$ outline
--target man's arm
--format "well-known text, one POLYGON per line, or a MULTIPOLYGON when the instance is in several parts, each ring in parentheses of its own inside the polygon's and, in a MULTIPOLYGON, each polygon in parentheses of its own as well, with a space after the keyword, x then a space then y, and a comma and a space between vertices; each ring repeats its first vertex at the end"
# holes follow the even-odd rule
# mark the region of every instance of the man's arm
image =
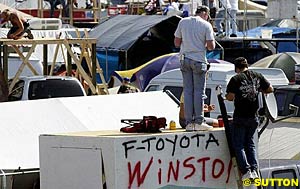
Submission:
POLYGON ((215 48, 215 41, 213 40, 208 40, 206 41, 207 49, 210 50, 214 50, 215 48))
POLYGON ((260 85, 261 83, 260 88, 261 86, 261 91, 266 94, 268 93, 272 93, 274 90, 272 86, 268 80, 262 75, 261 74, 262 79, 260 81, 260 85))
POLYGON ((233 101, 235 97, 235 94, 230 92, 225 95, 225 99, 229 101, 233 101))
POLYGON ((182 42, 182 39, 181 38, 175 37, 174 40, 174 44, 176 48, 179 48, 182 42))
POLYGON ((16 37, 24 30, 24 28, 23 24, 21 20, 15 13, 11 13, 11 22, 17 25, 15 26, 18 27, 18 30, 12 34, 14 39, 16 37))
POLYGON ((262 92, 267 93, 272 93, 274 90, 271 84, 267 89, 262 92))

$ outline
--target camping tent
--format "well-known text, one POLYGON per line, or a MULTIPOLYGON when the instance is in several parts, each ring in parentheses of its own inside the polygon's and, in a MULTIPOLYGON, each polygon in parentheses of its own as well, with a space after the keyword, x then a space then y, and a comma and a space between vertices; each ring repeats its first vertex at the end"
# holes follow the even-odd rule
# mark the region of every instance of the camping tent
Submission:
MULTIPOLYGON (((130 78, 130 82, 136 87, 143 91, 146 87, 152 78, 156 76, 161 73, 174 69, 176 69, 180 67, 179 53, 171 53, 157 57, 146 63, 136 68, 130 70, 122 71, 115 71, 112 73, 110 83, 114 81, 113 86, 117 86, 121 84, 123 78, 126 77, 130 78)), ((208 62, 211 63, 216 63, 231 64, 231 63, 223 60, 217 59, 212 59, 207 54, 208 62)))
POLYGON ((295 80, 295 66, 296 64, 300 64, 300 53, 290 52, 283 52, 285 53, 280 53, 269 56, 262 59, 251 65, 251 66, 256 67, 262 67, 269 68, 267 67, 274 68, 279 68, 283 70, 290 82, 294 82, 295 80))
POLYGON ((89 32, 89 37, 97 39, 97 56, 101 66, 106 74, 104 74, 107 80, 109 77, 111 72, 117 70, 131 69, 143 64, 157 56, 173 52, 175 47, 173 43, 174 37, 174 33, 181 18, 177 16, 147 15, 148 16, 138 15, 118 15, 100 24, 89 32), (111 59, 118 57, 113 63, 111 59))

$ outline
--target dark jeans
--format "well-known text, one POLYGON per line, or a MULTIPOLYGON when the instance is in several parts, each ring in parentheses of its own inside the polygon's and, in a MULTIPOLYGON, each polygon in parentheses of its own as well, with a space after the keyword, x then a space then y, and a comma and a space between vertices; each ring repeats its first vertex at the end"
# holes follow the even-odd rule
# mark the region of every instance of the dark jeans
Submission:
POLYGON ((50 14, 51 19, 54 15, 54 11, 57 5, 61 4, 63 7, 63 15, 64 17, 68 17, 69 16, 68 5, 66 5, 65 0, 48 0, 48 1, 50 4, 51 7, 50 14))
POLYGON ((232 143, 233 148, 235 152, 236 157, 238 166, 242 174, 244 174, 249 170, 255 170, 258 168, 257 151, 256 147, 257 143, 257 128, 259 124, 259 122, 258 118, 233 118, 233 122, 231 127, 232 143))

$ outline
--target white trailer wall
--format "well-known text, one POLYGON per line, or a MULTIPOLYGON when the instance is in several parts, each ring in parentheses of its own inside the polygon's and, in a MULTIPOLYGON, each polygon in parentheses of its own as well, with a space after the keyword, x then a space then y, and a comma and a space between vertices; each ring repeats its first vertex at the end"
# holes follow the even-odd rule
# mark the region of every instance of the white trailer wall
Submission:
POLYGON ((117 130, 126 125, 121 124, 121 119, 141 119, 145 115, 152 115, 160 117, 166 117, 167 121, 176 120, 178 127, 178 114, 179 110, 177 105, 166 93, 160 92, 138 93, 111 95, 105 95, 82 97, 76 97, 14 102, 0 103, 0 117, 1 123, 0 131, 1 135, 0 140, 0 147, 1 151, 0 155, 1 169, 14 169, 39 168, 39 155, 38 138, 40 134, 45 134, 101 130, 117 130))

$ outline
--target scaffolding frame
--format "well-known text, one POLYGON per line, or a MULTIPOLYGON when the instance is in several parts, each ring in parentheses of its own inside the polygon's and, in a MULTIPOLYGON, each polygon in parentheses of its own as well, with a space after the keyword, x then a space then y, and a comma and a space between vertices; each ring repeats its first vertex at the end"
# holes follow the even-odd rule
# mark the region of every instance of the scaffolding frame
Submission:
MULTIPOLYGON (((22 72, 26 66, 29 68, 34 75, 38 75, 38 73, 30 63, 29 60, 37 45, 43 45, 43 75, 52 75, 54 67, 56 63, 57 53, 59 49, 65 47, 67 55, 67 60, 65 60, 67 75, 72 77, 72 61, 76 64, 78 73, 76 75, 82 79, 88 86, 93 94, 100 94, 96 81, 96 72, 97 68, 101 70, 100 65, 97 65, 96 52, 96 39, 92 38, 78 38, 66 39, 44 38, 38 38, 33 40, 23 39, 16 40, 8 39, 0 39, 0 54, 3 53, 3 60, 0 59, 0 64, 2 69, 4 73, 5 82, 8 83, 8 68, 9 64, 8 59, 8 47, 12 47, 19 56, 22 61, 22 63, 19 67, 17 72, 12 81, 8 87, 10 93, 17 81, 22 72), (53 43, 56 47, 55 54, 50 69, 50 73, 48 70, 48 45, 53 43), (79 44, 81 46, 80 50, 81 52, 79 57, 74 54, 72 48, 70 47, 75 44, 79 44), (89 68, 88 74, 83 68, 81 64, 83 57, 85 57, 89 68), (29 50, 25 56, 20 47, 25 45, 30 46, 29 50)), ((103 75, 101 71, 97 73, 99 73, 105 90, 107 90, 106 82, 103 75)))
MULTIPOLYGON (((91 0, 92 4, 93 2, 93 7, 90 9, 86 9, 78 8, 74 9, 73 5, 73 1, 75 0, 66 0, 69 12, 69 18, 64 17, 64 18, 61 19, 64 21, 66 21, 73 26, 74 22, 73 12, 78 10, 79 11, 92 11, 93 17, 93 21, 96 22, 94 23, 99 22, 101 13, 101 1, 99 1, 99 4, 97 0, 91 0)), ((38 0, 38 16, 39 18, 43 18, 43 9, 44 11, 43 2, 45 0, 38 0)), ((62 14, 62 10, 61 13, 59 14, 62 14)))

